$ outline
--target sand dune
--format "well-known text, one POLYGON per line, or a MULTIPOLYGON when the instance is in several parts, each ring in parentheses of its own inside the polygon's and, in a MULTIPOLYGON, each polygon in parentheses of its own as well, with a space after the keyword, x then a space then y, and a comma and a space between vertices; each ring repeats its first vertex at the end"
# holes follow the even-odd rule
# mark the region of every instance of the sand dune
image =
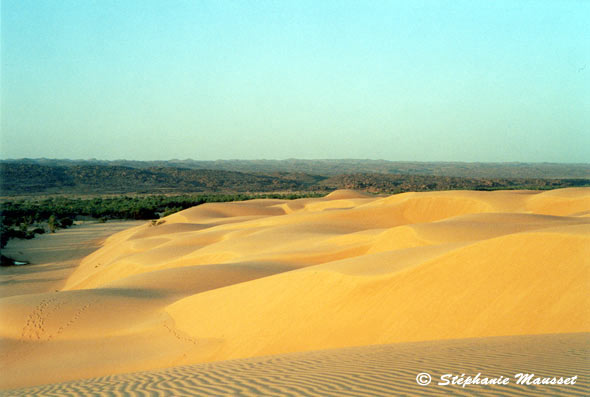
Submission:
POLYGON ((58 293, 49 288, 24 295, 7 296, 0 301, 3 322, 0 331, 0 386, 5 389, 205 362, 357 346, 486 337, 590 332, 590 189, 579 188, 545 192, 529 191, 405 193, 388 197, 375 197, 351 191, 338 191, 320 199, 272 200, 205 204, 169 216, 158 227, 147 223, 108 237, 103 247, 87 256, 69 276, 58 293))
POLYGON ((168 368, 164 370, 119 375, 9 391, 10 396, 42 395, 47 396, 80 395, 111 396, 128 396, 137 395, 168 396, 172 395, 195 396, 339 396, 446 395, 468 396, 477 395, 486 396, 509 395, 532 396, 586 396, 589 388, 590 368, 587 364, 587 357, 590 352, 590 334, 564 334, 560 335, 518 336, 380 345, 279 355, 168 368), (470 385, 464 388, 459 385, 438 385, 443 374, 491 377, 509 377, 508 385, 470 385), (551 377, 566 377, 579 376, 574 385, 518 385, 516 375, 525 369, 536 376, 551 377), (425 387, 416 383, 416 375, 427 371, 434 381, 425 387))

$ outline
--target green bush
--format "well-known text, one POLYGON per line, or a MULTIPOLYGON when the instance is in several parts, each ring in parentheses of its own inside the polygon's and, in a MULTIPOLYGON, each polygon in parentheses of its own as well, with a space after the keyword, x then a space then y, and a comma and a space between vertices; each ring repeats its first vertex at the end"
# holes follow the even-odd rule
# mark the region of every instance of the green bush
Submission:
POLYGON ((67 218, 62 218, 59 222, 59 226, 62 228, 66 228, 71 226, 73 225, 73 221, 71 218, 65 217, 67 218))
POLYGON ((184 209, 181 207, 174 207, 172 208, 166 207, 162 215, 164 217, 171 215, 182 210, 184 209))
POLYGON ((56 218, 55 215, 51 215, 48 220, 48 227, 51 233, 55 233, 58 227, 58 223, 56 218))

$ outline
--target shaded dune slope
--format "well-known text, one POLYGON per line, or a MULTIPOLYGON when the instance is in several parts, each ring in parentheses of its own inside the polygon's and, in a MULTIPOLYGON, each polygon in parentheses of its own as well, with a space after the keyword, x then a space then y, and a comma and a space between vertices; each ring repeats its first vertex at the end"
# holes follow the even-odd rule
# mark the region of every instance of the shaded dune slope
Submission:
POLYGON ((541 192, 526 191, 405 193, 388 197, 368 196, 351 191, 337 191, 322 199, 278 200, 257 200, 235 203, 206 204, 168 216, 160 226, 143 225, 111 236, 102 248, 85 258, 60 291, 3 298, 0 306, 4 320, 0 329, 2 360, 2 387, 19 387, 95 376, 197 363, 332 348, 417 341, 511 335, 590 332, 590 216, 590 188, 541 192))

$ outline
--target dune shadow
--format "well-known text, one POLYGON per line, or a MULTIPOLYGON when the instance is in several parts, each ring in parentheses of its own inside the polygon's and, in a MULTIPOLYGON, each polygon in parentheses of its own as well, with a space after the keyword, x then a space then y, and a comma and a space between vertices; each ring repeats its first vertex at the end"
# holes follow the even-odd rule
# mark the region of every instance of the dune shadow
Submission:
POLYGON ((49 267, 39 264, 29 263, 29 264, 17 266, 8 266, 0 268, 0 277, 4 275, 32 274, 36 273, 51 272, 68 269, 77 266, 76 264, 65 264, 53 265, 49 267))
POLYGON ((38 279, 16 280, 12 279, 10 280, 0 281, 0 287, 3 286, 14 284, 36 283, 43 282, 56 282, 62 279, 58 278, 38 278, 38 279))

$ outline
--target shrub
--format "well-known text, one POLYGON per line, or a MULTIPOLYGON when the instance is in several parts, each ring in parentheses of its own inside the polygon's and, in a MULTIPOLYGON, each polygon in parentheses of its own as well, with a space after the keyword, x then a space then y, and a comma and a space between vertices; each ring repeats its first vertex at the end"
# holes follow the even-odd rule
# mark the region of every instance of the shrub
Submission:
POLYGON ((73 221, 71 218, 67 217, 60 220, 59 225, 61 228, 65 228, 69 227, 73 225, 73 221))
POLYGON ((181 207, 171 207, 173 208, 166 207, 164 211, 162 216, 165 217, 180 211, 184 209, 181 207))
POLYGON ((51 215, 48 220, 48 227, 51 233, 55 233, 58 227, 57 220, 55 216, 56 215, 51 215))

